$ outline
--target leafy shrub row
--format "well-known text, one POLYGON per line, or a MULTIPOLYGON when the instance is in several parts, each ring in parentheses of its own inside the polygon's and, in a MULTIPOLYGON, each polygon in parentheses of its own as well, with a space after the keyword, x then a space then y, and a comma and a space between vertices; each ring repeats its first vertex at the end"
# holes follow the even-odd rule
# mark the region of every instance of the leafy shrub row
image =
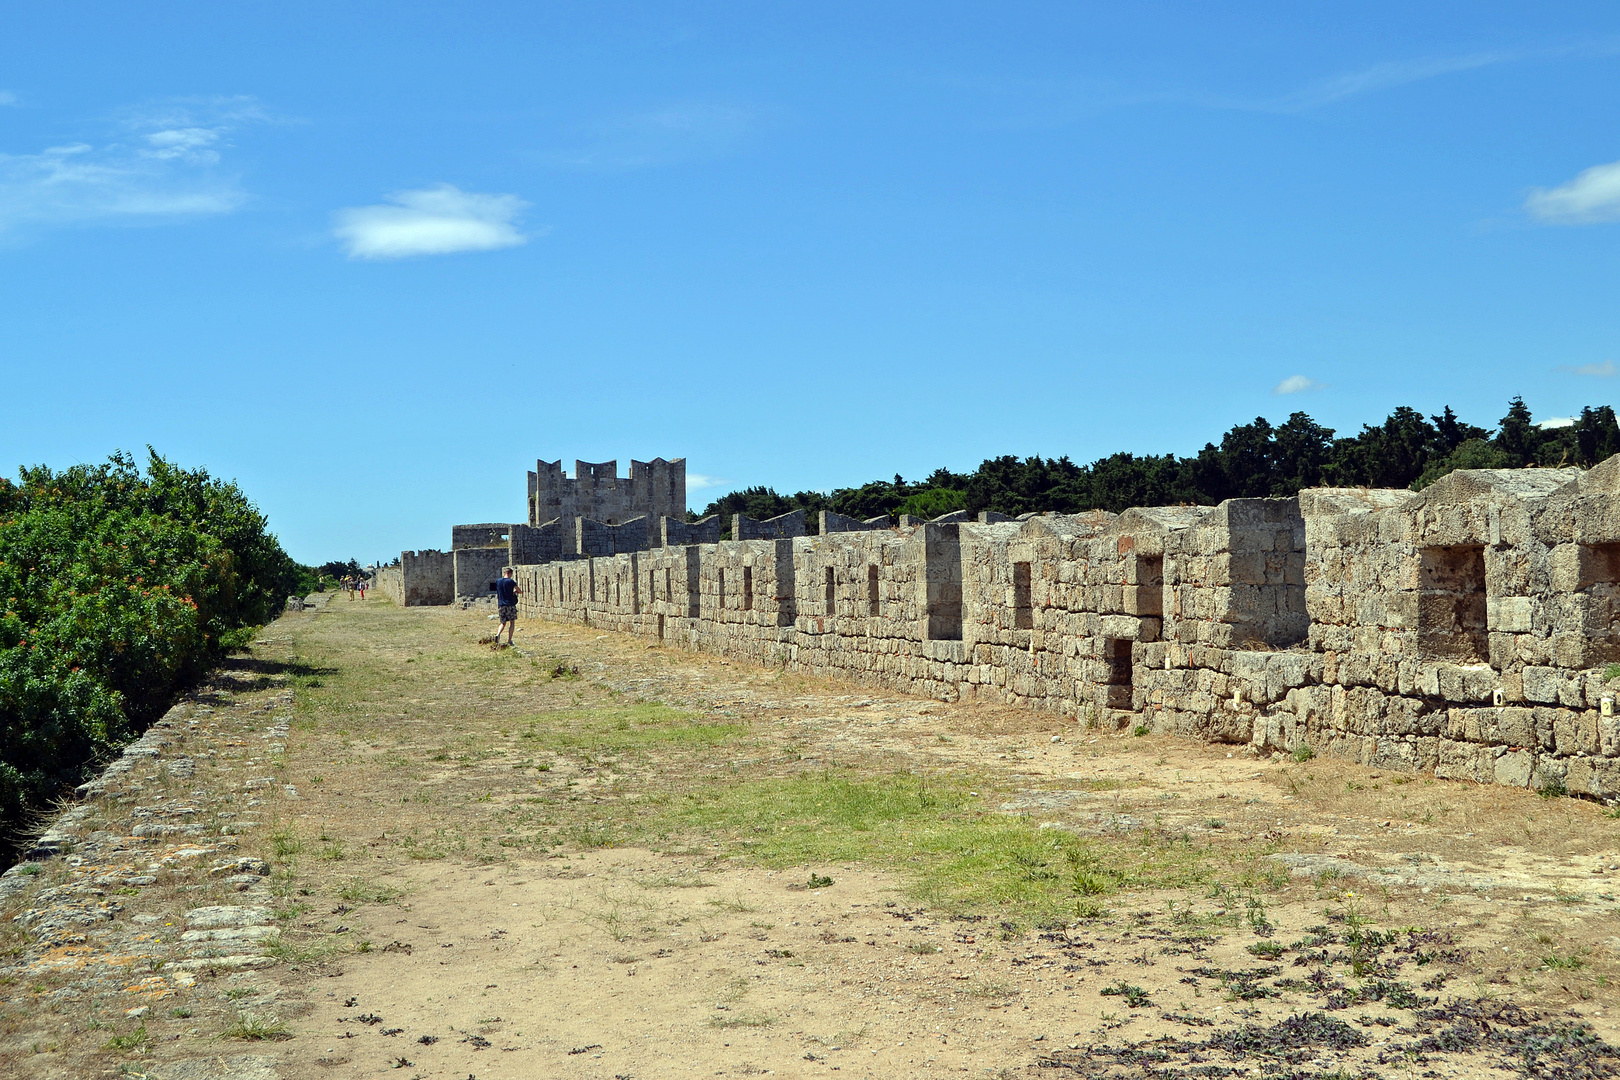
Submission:
POLYGON ((43 466, 21 469, 18 482, 0 479, 0 825, 12 839, 27 815, 78 782, 101 760, 163 713, 177 693, 274 615, 290 591, 298 590, 310 575, 284 553, 259 512, 236 485, 211 478, 205 469, 184 470, 150 451, 144 474, 129 454, 116 454, 105 464, 55 472, 43 466))

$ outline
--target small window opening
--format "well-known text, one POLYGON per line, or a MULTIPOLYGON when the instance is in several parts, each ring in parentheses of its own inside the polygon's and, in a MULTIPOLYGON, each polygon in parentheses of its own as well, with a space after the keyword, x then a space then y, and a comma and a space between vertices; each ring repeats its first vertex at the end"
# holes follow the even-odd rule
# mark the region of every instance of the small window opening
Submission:
POLYGON ((753 610, 753 582, 752 567, 744 566, 743 571, 743 610, 753 610))
POLYGON ((824 586, 824 601, 825 613, 830 616, 835 614, 835 576, 833 567, 826 567, 825 571, 824 586))
POLYGON ((867 577, 867 596, 869 616, 876 617, 880 614, 880 573, 878 565, 869 565, 867 577))
POLYGON ((665 573, 665 599, 672 602, 673 598, 671 569, 666 568, 665 573))
POLYGON ((496 591, 497 587, 495 581, 488 582, 488 589, 492 592, 496 591))
POLYGON ((722 567, 718 572, 717 607, 722 610, 725 608, 726 597, 725 578, 725 571, 722 567))
POLYGON ((1483 547, 1475 545, 1422 548, 1419 580, 1418 641, 1420 654, 1426 658, 1447 660, 1459 663, 1482 663, 1488 658, 1486 583, 1483 547))
POLYGON ((661 613, 657 615, 656 633, 658 641, 663 641, 665 637, 665 615, 661 613))
POLYGON ((1014 627, 1020 629, 1030 629, 1034 626, 1032 599, 1031 576, 1031 564, 1026 561, 1013 563, 1014 627))

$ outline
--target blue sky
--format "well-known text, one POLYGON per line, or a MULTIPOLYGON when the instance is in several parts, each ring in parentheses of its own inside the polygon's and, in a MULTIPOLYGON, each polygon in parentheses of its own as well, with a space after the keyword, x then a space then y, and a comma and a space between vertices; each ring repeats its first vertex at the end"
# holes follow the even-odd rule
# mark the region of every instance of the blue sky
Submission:
POLYGON ((1346 433, 1404 403, 1492 424, 1519 393, 1542 419, 1613 401, 1620 350, 1620 8, 1612 4, 479 4, 67 4, 9 7, 0 47, 0 463, 68 465, 146 446, 243 482, 295 556, 310 561, 447 545, 452 522, 521 519, 525 469, 536 459, 687 457, 693 507, 736 485, 823 489, 1012 453, 1094 458, 1117 450, 1190 453, 1237 422, 1303 410, 1346 433))

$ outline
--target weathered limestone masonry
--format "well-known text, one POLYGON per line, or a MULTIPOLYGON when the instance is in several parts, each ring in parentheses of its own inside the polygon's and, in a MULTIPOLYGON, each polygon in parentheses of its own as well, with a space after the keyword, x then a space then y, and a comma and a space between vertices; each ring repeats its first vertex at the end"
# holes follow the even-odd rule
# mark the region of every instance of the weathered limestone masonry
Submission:
POLYGON ((455 597, 454 578, 454 562, 451 554, 434 550, 401 552, 400 566, 382 568, 377 572, 376 588, 399 606, 429 606, 450 604, 455 597))
MULTIPOLYGON (((576 461, 574 478, 565 477, 561 462, 537 462, 536 470, 528 474, 528 525, 535 528, 557 520, 566 536, 573 531, 573 520, 583 518, 607 525, 623 525, 635 518, 643 519, 639 528, 647 534, 648 544, 657 544, 660 540, 654 532, 662 515, 684 521, 686 514, 685 459, 669 461, 657 457, 651 462, 631 461, 629 478, 618 478, 616 460, 603 463, 576 461)), ((576 554, 587 553, 585 548, 574 548, 576 554)))
POLYGON ((647 547, 620 547, 595 528, 576 528, 576 552, 516 566, 526 615, 583 622, 664 642, 951 700, 988 700, 1059 711, 1095 725, 1131 723, 1269 751, 1311 750, 1384 768, 1524 786, 1555 787, 1606 799, 1620 798, 1620 723, 1603 669, 1620 658, 1620 463, 1618 456, 1593 469, 1463 471, 1422 492, 1316 488, 1295 498, 1230 500, 1216 507, 1139 508, 1121 514, 1041 515, 1010 521, 961 514, 895 527, 824 514, 819 535, 806 537, 803 516, 730 522, 732 540, 718 541, 720 523, 662 518, 647 547))
POLYGON ((492 596, 503 568, 515 557, 525 552, 513 550, 515 540, 521 550, 527 537, 517 541, 511 526, 495 523, 458 525, 452 528, 453 595, 456 600, 465 601, 492 596))
POLYGON ((406 606, 404 590, 404 578, 402 566, 379 567, 375 574, 373 588, 399 606, 406 606))
MULTIPOLYGON (((1315 488, 1293 498, 1229 500, 1216 507, 1138 508, 1115 514, 902 518, 898 527, 823 512, 813 537, 801 511, 770 520, 684 521, 684 460, 633 463, 630 483, 619 483, 614 465, 577 463, 578 481, 562 480, 560 463, 530 474, 531 524, 458 526, 453 535, 455 597, 487 595, 504 565, 515 567, 527 615, 584 622, 677 645, 954 700, 988 700, 1063 712, 1090 724, 1135 724, 1268 751, 1311 750, 1379 767, 1620 798, 1620 727, 1603 668, 1620 660, 1620 460, 1619 455, 1592 469, 1490 470, 1456 472, 1422 492, 1315 488)), ((426 551, 402 559, 400 590, 409 602, 431 602, 411 584, 448 556, 426 551)))

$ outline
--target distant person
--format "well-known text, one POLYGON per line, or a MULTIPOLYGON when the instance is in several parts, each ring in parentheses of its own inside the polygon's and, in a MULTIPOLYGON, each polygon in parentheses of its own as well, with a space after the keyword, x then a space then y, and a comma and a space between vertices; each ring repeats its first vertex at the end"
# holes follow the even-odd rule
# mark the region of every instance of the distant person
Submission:
POLYGON ((359 598, 363 601, 365 598, 365 593, 368 583, 368 579, 362 576, 356 580, 359 593, 359 598))
POLYGON ((511 647, 517 618, 518 598, 522 591, 513 578, 513 571, 509 568, 503 570, 503 576, 496 583, 499 623, 494 642, 495 647, 499 647, 501 630, 507 630, 507 645, 511 647))

